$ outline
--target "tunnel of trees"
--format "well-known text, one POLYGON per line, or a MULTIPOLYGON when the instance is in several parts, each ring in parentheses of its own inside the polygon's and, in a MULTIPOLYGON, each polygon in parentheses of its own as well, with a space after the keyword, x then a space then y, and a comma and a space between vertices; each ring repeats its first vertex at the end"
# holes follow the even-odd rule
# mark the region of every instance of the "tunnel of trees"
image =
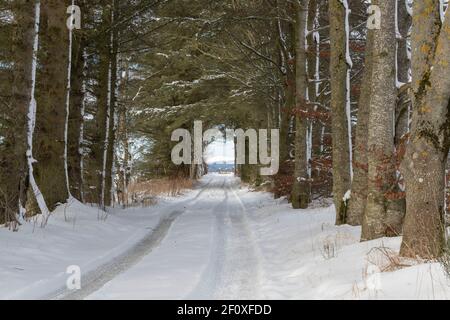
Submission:
POLYGON ((337 224, 362 225, 362 240, 403 235, 401 255, 413 257, 434 258, 445 252, 445 214, 450 198, 446 192, 450 130, 450 19, 446 1, 371 0, 225 0, 0 0, 0 222, 13 229, 19 227, 21 219, 37 214, 49 215, 57 205, 74 199, 106 208, 115 204, 126 205, 132 200, 126 190, 132 181, 164 177, 199 178, 204 171, 203 165, 174 165, 171 160, 171 132, 178 128, 192 129, 194 120, 203 121, 204 129, 220 125, 229 128, 280 129, 280 170, 275 176, 261 177, 257 165, 239 165, 236 172, 244 182, 259 185, 264 183, 276 197, 287 197, 295 209, 305 209, 315 198, 334 197, 337 224))

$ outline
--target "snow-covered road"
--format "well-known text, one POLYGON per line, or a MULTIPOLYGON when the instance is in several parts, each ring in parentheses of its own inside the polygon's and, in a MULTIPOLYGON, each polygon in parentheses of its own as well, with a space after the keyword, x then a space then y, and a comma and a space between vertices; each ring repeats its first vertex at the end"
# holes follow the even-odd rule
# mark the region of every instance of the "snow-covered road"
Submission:
MULTIPOLYGON (((228 175, 209 175, 203 179, 197 195, 183 207, 180 213, 173 222, 168 233, 152 251, 142 257, 141 261, 109 281, 100 289, 88 296, 88 298, 123 298, 127 299, 138 298, 156 298, 223 299, 240 298, 245 299, 258 298, 260 277, 260 256, 248 220, 246 209, 236 192, 240 186, 238 180, 228 175)), ((84 294, 74 294, 78 297, 84 297, 84 294)), ((82 289, 79 293, 92 291, 82 289)))
POLYGON ((155 206, 123 210, 111 209, 107 220, 98 220, 102 215, 98 209, 74 201, 57 209, 45 228, 38 228, 38 221, 25 223, 17 233, 0 228, 0 299, 276 299, 450 299, 450 282, 438 263, 429 263, 400 268, 393 264, 402 238, 385 238, 360 243, 360 227, 336 226, 334 210, 327 200, 313 203, 308 210, 293 210, 285 199, 274 200, 272 194, 252 191, 231 175, 212 175, 202 178, 195 189, 178 198, 163 199, 155 206), (66 268, 73 265, 81 268, 81 290, 69 291, 66 287, 66 268))

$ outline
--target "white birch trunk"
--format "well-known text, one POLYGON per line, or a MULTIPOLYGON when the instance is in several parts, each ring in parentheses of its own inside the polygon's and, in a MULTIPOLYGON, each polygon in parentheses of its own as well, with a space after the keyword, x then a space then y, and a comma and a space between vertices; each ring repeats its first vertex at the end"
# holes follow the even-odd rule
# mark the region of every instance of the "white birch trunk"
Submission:
POLYGON ((37 108, 35 96, 37 60, 37 56, 39 45, 40 12, 40 1, 37 0, 35 4, 35 35, 33 47, 32 70, 31 97, 29 105, 28 120, 28 129, 27 142, 28 146, 26 154, 29 172, 29 176, 30 184, 40 210, 44 218, 44 225, 50 214, 50 212, 47 206, 44 198, 35 180, 33 170, 33 163, 37 161, 33 157, 33 137, 36 120, 36 108, 37 108))

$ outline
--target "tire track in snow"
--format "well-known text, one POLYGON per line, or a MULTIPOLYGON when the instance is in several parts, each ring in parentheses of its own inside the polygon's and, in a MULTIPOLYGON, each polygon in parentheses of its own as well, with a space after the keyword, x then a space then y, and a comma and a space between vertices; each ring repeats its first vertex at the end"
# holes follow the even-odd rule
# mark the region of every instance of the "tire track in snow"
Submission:
POLYGON ((228 232, 230 239, 227 250, 229 254, 226 258, 225 263, 225 267, 227 270, 224 274, 221 285, 213 298, 220 299, 260 299, 260 293, 261 265, 257 247, 247 219, 247 212, 244 205, 235 191, 236 183, 227 188, 233 196, 234 200, 227 211, 231 224, 228 232))
POLYGON ((234 185, 229 185, 229 179, 224 187, 225 199, 219 204, 219 208, 225 208, 215 212, 215 223, 213 235, 213 242, 210 261, 208 265, 202 273, 199 282, 192 292, 188 295, 187 299, 255 299, 259 297, 260 293, 260 279, 261 269, 259 256, 255 242, 246 218, 247 213, 239 197, 234 190, 234 185), (231 193, 233 197, 228 196, 231 193))
POLYGON ((186 299, 210 299, 214 294, 215 288, 221 277, 223 272, 223 262, 225 259, 226 252, 225 244, 227 240, 225 234, 226 220, 228 208, 228 202, 229 198, 227 188, 225 187, 226 181, 224 179, 222 186, 224 194, 224 200, 215 206, 214 210, 212 211, 215 216, 212 234, 212 244, 210 250, 210 259, 208 264, 201 274, 199 281, 195 287, 187 297, 186 299), (216 208, 220 208, 220 210, 215 210, 216 208))
MULTIPOLYGON (((82 276, 81 290, 71 291, 64 287, 45 297, 44 299, 61 300, 82 300, 99 289, 117 276, 130 268, 137 263, 159 245, 166 236, 175 219, 185 212, 187 207, 196 203, 204 192, 208 190, 213 180, 211 179, 205 183, 199 186, 200 190, 195 197, 186 200, 187 204, 184 205, 184 210, 174 210, 169 214, 162 217, 157 226, 153 228, 152 232, 147 235, 130 249, 82 276)), ((177 204, 180 206, 184 203, 182 202, 177 204)))
POLYGON ((140 261, 143 257, 151 252, 154 248, 158 246, 167 234, 172 224, 177 217, 184 212, 175 210, 171 212, 168 216, 160 220, 160 221, 153 231, 129 250, 115 258, 110 262, 102 265, 93 271, 83 276, 82 277, 82 286, 80 290, 74 291, 63 290, 51 299, 72 300, 81 300, 99 289, 105 284, 140 261))

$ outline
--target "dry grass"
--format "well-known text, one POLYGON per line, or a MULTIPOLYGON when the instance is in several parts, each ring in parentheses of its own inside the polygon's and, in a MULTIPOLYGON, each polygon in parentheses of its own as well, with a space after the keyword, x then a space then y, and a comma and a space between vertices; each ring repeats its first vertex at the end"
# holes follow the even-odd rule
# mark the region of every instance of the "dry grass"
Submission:
POLYGON ((409 267, 414 264, 408 259, 400 257, 398 253, 390 248, 383 246, 379 246, 381 247, 376 247, 371 249, 367 255, 367 259, 369 263, 377 267, 382 272, 389 272, 401 269, 407 267, 409 267))
POLYGON ((155 204, 158 196, 162 196, 175 197, 181 195, 185 190, 192 189, 194 181, 186 178, 163 178, 159 179, 154 179, 147 181, 135 182, 130 184, 128 188, 128 193, 130 200, 129 200, 132 205, 150 206, 155 204))

